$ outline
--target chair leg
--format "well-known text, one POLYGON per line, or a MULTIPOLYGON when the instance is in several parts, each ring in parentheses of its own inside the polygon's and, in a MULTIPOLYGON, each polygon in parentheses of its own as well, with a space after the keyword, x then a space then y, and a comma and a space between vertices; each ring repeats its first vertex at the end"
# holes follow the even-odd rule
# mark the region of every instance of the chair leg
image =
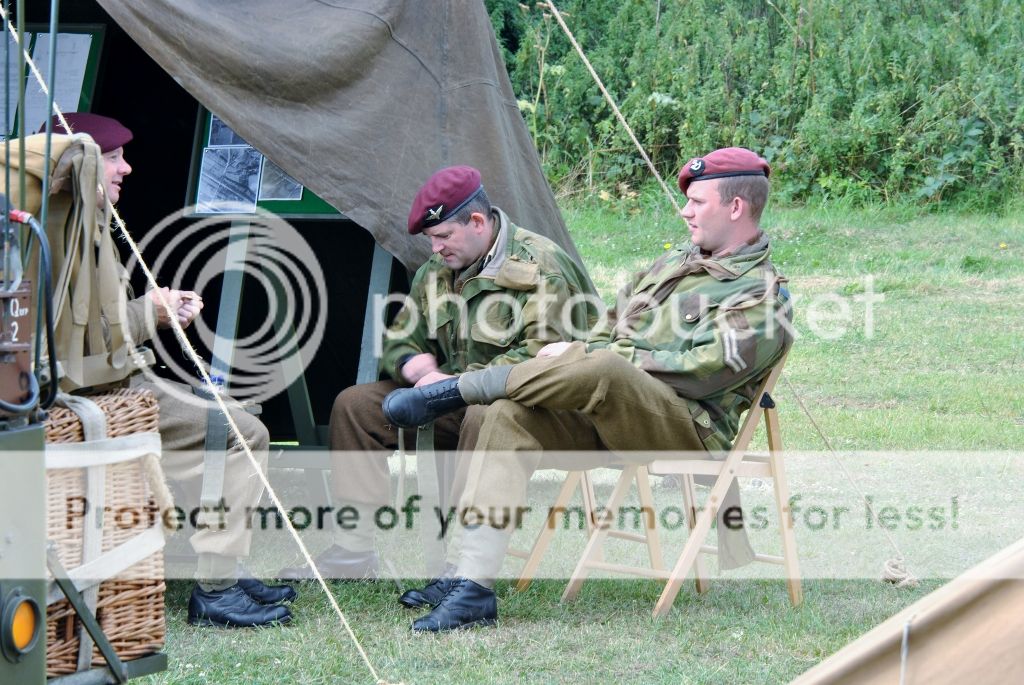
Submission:
POLYGON ((637 469, 636 477, 639 501, 641 506, 642 516, 645 523, 644 535, 652 568, 656 570, 664 570, 665 568, 660 540, 658 534, 656 512, 653 497, 653 493, 650 485, 649 474, 646 466, 642 466, 637 469), (645 526, 648 520, 646 512, 650 512, 651 527, 645 526))
MULTIPOLYGON (((692 537, 696 522, 696 511, 697 503, 694 480, 692 474, 683 474, 682 480, 680 484, 684 505, 684 509, 689 533, 692 537)), ((695 587, 698 594, 705 594, 709 589, 708 574, 706 568, 703 555, 698 554, 694 563, 695 587)))
POLYGON ((593 532, 597 525, 597 502, 592 479, 589 471, 581 471, 581 493, 584 509, 586 513, 586 524, 588 535, 593 532))
POLYGON ((695 525, 670 575, 667 583, 653 611, 655 617, 663 616, 668 613, 691 567, 695 564, 705 540, 717 515, 717 510, 731 484, 735 479, 736 469, 743 457, 743 451, 749 442, 749 436, 753 431, 753 426, 745 426, 737 440, 740 450, 735 446, 722 463, 721 472, 710 492, 704 509, 697 515, 695 525))
POLYGON ((765 415, 770 457, 770 467, 772 471, 777 511, 782 541, 784 566, 786 573, 788 592, 793 606, 801 605, 803 599, 801 578, 792 518, 789 503, 790 494, 783 463, 781 433, 777 411, 773 408, 766 410, 765 415))
MULTIPOLYGON (((545 522, 540 531, 521 571, 516 587, 516 591, 524 591, 529 587, 553 537, 557 523, 557 518, 559 514, 565 511, 574 492, 583 479, 589 479, 585 471, 573 471, 568 473, 554 503, 550 509, 545 522)), ((588 533, 593 527, 593 507, 587 505, 586 483, 583 488, 584 516, 588 533)))
MULTIPOLYGON (((597 514, 598 505, 592 478, 589 471, 583 471, 581 481, 581 493, 584 509, 586 513, 587 540, 591 536, 598 525, 597 514)), ((595 560, 603 560, 603 549, 598 548, 595 553, 596 555, 595 560)))
POLYGON ((601 548, 614 521, 615 514, 624 499, 634 480, 638 467, 634 465, 624 467, 611 495, 601 521, 599 521, 585 548, 583 553, 562 596, 563 601, 575 599, 579 592, 589 572, 589 564, 599 558, 601 548))

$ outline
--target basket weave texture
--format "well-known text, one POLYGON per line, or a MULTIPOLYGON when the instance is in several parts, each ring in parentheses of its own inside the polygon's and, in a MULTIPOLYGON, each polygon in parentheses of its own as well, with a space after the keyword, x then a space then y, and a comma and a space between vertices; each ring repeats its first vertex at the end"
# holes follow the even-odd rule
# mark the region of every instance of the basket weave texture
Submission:
MULTIPOLYGON (((157 551, 114 578, 100 583, 96 613, 99 624, 122 660, 138 658, 161 650, 165 641, 164 581, 163 552, 157 551)), ((132 522, 132 512, 152 511, 151 493, 141 459, 108 465, 104 486, 106 510, 103 517, 102 549, 104 553, 143 532, 149 523, 143 514, 132 522)), ((68 516, 69 505, 86 494, 86 468, 76 469, 52 469, 47 471, 48 539, 56 544, 60 561, 67 570, 74 569, 82 563, 84 516, 68 516)), ((103 410, 107 420, 107 437, 118 437, 141 432, 158 432, 159 407, 151 392, 139 389, 121 389, 88 397, 103 410)), ((62 599, 47 608, 47 673, 49 677, 74 673, 77 669, 81 624, 68 601, 62 599)), ((83 442, 83 429, 78 417, 69 409, 54 406, 46 423, 46 443, 83 442)), ((106 665, 99 651, 94 647, 92 659, 93 666, 106 665)))

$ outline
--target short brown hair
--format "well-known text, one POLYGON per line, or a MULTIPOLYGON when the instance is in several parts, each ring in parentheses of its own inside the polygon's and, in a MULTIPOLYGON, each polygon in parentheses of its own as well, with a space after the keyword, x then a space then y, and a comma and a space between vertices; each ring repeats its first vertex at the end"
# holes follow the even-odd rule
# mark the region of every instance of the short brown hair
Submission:
POLYGON ((764 176, 745 175, 720 178, 718 189, 723 205, 727 204, 737 197, 744 199, 750 205, 752 217, 755 221, 759 221, 767 202, 770 186, 768 178, 764 176))
POLYGON ((486 218, 490 214, 492 206, 485 191, 481 188, 473 199, 469 203, 454 214, 450 219, 460 224, 465 224, 469 222, 473 213, 476 212, 483 214, 486 218))

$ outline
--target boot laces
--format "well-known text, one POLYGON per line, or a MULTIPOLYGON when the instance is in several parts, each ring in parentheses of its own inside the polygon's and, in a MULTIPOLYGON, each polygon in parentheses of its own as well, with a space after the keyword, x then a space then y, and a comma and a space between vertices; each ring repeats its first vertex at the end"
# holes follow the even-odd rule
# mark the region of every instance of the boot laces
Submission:
POLYGON ((447 605, 454 597, 456 590, 466 583, 466 579, 459 578, 453 580, 447 591, 438 604, 437 608, 447 605))

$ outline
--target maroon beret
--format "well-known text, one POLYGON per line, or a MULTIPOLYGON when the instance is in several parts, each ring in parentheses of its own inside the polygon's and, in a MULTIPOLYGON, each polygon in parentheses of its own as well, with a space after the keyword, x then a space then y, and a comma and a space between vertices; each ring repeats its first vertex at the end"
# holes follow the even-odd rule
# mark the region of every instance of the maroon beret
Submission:
POLYGON ((716 150, 703 157, 694 158, 681 169, 678 178, 678 184, 684 195, 690 182, 736 176, 754 175, 768 177, 770 173, 770 168, 768 162, 750 150, 738 147, 729 147, 716 150))
POLYGON ((425 229, 447 221, 476 197, 483 189, 480 172, 475 168, 468 166, 454 166, 442 169, 433 174, 417 193, 414 199, 408 219, 408 231, 411 235, 420 233, 425 229))
MULTIPOLYGON (((89 113, 65 113, 64 116, 71 129, 70 133, 85 133, 91 136, 104 154, 121 147, 133 139, 132 131, 113 118, 97 114, 89 113)), ((69 132, 62 126, 58 117, 54 115, 52 119, 52 129, 55 134, 68 134, 69 132)), ((40 128, 39 133, 45 132, 45 124, 40 128)))

